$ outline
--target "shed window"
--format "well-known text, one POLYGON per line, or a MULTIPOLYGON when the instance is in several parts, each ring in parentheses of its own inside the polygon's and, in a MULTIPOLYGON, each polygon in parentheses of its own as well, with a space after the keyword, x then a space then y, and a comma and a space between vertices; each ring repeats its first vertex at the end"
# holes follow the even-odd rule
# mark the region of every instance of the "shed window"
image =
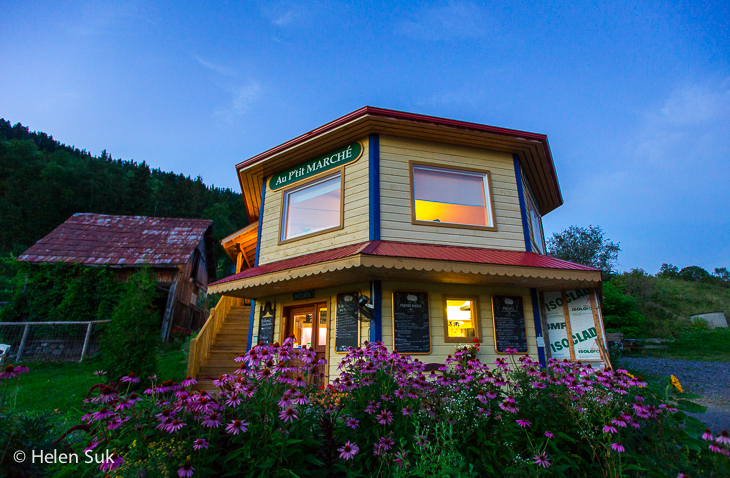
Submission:
POLYGON ((480 172, 441 168, 421 165, 414 165, 412 171, 413 176, 414 220, 432 223, 451 225, 455 224, 488 228, 493 228, 494 224, 489 176, 489 172, 480 172))
POLYGON ((342 178, 341 172, 308 183, 284 192, 283 199, 282 225, 280 239, 283 241, 324 231, 341 226, 342 194, 341 188, 342 178))

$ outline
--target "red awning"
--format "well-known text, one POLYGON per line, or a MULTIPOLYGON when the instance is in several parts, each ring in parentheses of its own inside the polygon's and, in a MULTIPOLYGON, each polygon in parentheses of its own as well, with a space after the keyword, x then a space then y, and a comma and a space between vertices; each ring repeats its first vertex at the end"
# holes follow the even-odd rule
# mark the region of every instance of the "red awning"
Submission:
POLYGON ((383 241, 369 241, 352 245, 345 246, 270 263, 251 268, 213 283, 213 285, 316 264, 344 258, 360 254, 364 255, 473 263, 582 271, 600 271, 595 268, 570 262, 545 255, 529 252, 454 246, 383 241))

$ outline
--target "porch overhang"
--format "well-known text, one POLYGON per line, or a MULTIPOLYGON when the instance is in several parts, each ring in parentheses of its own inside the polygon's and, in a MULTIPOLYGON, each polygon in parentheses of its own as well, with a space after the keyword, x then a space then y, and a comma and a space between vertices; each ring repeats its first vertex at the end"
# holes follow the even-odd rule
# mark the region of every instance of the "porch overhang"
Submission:
POLYGON ((309 289, 314 289, 344 285, 377 279, 382 280, 417 282, 495 285, 511 287, 525 287, 550 290, 600 287, 602 275, 600 270, 537 254, 515 251, 501 251, 445 246, 393 243, 382 241, 373 241, 264 265, 216 282, 209 287, 209 292, 229 296, 252 299, 309 289), (421 257, 403 257, 407 254, 421 257))

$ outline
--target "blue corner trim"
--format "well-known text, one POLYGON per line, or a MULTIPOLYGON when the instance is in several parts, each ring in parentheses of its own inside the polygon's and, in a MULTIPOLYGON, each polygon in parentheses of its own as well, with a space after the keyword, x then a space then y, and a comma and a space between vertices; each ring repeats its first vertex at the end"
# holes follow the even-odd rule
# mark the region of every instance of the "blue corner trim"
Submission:
POLYGON ((382 285, 380 280, 373 280, 371 283, 371 300, 374 307, 372 311, 372 319, 370 325, 370 342, 377 342, 382 340, 382 285))
POLYGON ((522 181, 521 171, 518 156, 513 153, 513 159, 518 193, 522 220, 523 232, 525 243, 525 248, 527 252, 532 252, 532 246, 530 237, 530 233, 526 210, 526 206, 522 181))
POLYGON ((253 327, 255 311, 255 301, 251 300, 250 304, 251 308, 250 311, 249 328, 248 333, 247 346, 246 351, 249 351, 252 347, 253 327))
MULTIPOLYGON (((543 337, 542 326, 540 314, 540 307, 537 290, 536 288, 531 288, 532 308, 533 312, 536 337, 543 337)), ((545 347, 538 347, 537 346, 539 363, 544 367, 548 366, 547 365, 546 360, 545 347)), ((546 342, 545 346, 550 346, 546 342)))
MULTIPOLYGON (((264 176, 262 186, 261 199, 258 222, 258 230, 254 266, 258 266, 259 264, 261 240, 262 225, 266 188, 266 179, 264 176)), ((251 305, 249 325, 247 345, 247 351, 251 349, 253 345, 252 342, 254 321, 255 309, 255 301, 251 300, 251 305)))
POLYGON ((256 250, 255 257, 254 266, 258 266, 259 264, 261 241, 261 237, 263 217, 265 199, 266 187, 266 177, 264 177, 263 180, 261 197, 259 214, 258 223, 258 228, 256 250))
POLYGON ((368 148, 369 154, 369 240, 380 240, 381 236, 380 227, 380 166, 379 134, 371 134, 369 137, 369 144, 368 148))

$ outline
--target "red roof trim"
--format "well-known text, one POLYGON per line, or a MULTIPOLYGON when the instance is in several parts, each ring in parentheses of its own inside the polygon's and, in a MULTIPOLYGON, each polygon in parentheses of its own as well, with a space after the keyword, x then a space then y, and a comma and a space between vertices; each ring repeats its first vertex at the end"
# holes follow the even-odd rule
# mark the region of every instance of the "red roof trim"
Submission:
POLYGON ((394 257, 501 265, 584 271, 600 271, 600 269, 530 252, 441 245, 409 243, 386 241, 368 241, 278 261, 254 267, 220 280, 210 285, 223 283, 335 260, 360 254, 387 257, 394 257))
POLYGON ((236 165, 237 170, 250 166, 278 153, 304 142, 314 137, 327 132, 361 117, 369 115, 389 117, 399 119, 472 130, 477 131, 538 141, 543 144, 554 175, 555 171, 546 135, 462 121, 381 108, 365 106, 319 127, 246 160, 236 165))

